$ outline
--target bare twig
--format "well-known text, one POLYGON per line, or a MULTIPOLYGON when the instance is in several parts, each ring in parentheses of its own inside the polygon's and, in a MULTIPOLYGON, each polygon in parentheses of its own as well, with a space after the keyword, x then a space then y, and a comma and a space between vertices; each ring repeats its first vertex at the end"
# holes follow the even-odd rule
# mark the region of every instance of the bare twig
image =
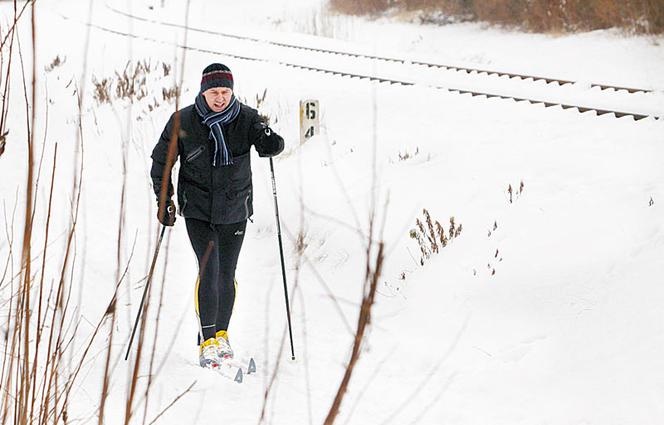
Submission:
POLYGON ((460 328, 451 344, 435 365, 426 373, 424 378, 422 381, 408 397, 404 398, 402 403, 394 409, 390 415, 380 425, 386 425, 393 421, 400 413, 404 411, 405 407, 412 403, 427 384, 437 373, 450 355, 451 355, 458 345, 467 328, 469 322, 470 316, 469 314, 465 319, 463 324, 460 328))
MULTIPOLYGON (((3 48, 9 37, 14 35, 15 28, 18 22, 29 5, 33 4, 35 0, 27 0, 24 4, 21 10, 17 15, 15 12, 13 23, 8 32, 6 36, 5 36, 0 44, 0 50, 3 48)), ((16 2, 14 2, 15 6, 16 8, 16 2)))
POLYGON ((155 424, 157 420, 169 409, 182 397, 186 394, 193 388, 197 381, 194 381, 188 388, 179 395, 161 412, 148 424, 150 425, 155 424))
POLYGON ((333 424, 338 414, 341 403, 346 392, 355 366, 359 358, 361 346, 364 339, 364 335, 371 318, 371 308, 374 302, 378 282, 382 269, 383 259, 384 243, 379 243, 378 252, 372 266, 370 257, 368 255, 367 262, 368 273, 367 280, 369 288, 363 299, 353 346, 350 360, 332 405, 324 423, 327 425, 333 424))

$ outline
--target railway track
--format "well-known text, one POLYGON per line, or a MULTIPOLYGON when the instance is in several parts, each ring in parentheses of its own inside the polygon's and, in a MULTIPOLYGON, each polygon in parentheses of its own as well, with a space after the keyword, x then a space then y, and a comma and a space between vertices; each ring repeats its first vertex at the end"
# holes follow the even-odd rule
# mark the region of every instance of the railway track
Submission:
MULTIPOLYGON (((657 120, 664 120, 664 117, 630 111, 626 111, 604 108, 600 108, 531 97, 507 95, 501 93, 485 91, 478 91, 448 86, 431 84, 424 84, 413 81, 389 78, 367 74, 361 74, 282 61, 239 55, 231 52, 185 45, 175 42, 169 42, 151 37, 134 34, 92 23, 84 22, 84 24, 100 30, 118 35, 157 43, 170 45, 187 50, 220 55, 240 60, 269 63, 276 63, 281 66, 344 77, 355 78, 374 82, 405 86, 422 86, 434 89, 463 95, 467 94, 476 97, 495 98, 520 102, 525 102, 535 105, 542 105, 546 108, 557 107, 564 109, 575 109, 580 113, 594 112, 598 116, 613 115, 617 118, 630 117, 637 121, 649 118, 657 120)), ((221 36, 259 42, 264 42, 258 39, 229 34, 225 34, 207 30, 199 30, 199 31, 221 36)), ((162 25, 167 25, 156 21, 151 21, 141 17, 134 18, 162 25)), ((118 11, 107 5, 111 10, 129 17, 134 17, 124 12, 118 11)), ((66 20, 71 18, 61 15, 66 20)), ((177 24, 168 24, 174 26, 177 24)), ((184 26, 178 26, 184 29, 184 26)))
MULTIPOLYGON (((266 44, 281 47, 306 51, 337 55, 396 63, 417 65, 429 68, 434 68, 460 72, 493 75, 514 79, 542 81, 549 85, 555 83, 561 86, 577 84, 578 81, 560 79, 556 78, 486 69, 406 59, 402 58, 372 55, 331 49, 326 49, 279 42, 258 38, 194 27, 173 23, 153 20, 131 14, 113 7, 107 4, 107 8, 118 14, 132 19, 170 27, 229 38, 266 44)), ((602 90, 626 91, 631 94, 638 93, 653 93, 651 89, 618 86, 599 83, 590 83, 590 87, 602 90)))

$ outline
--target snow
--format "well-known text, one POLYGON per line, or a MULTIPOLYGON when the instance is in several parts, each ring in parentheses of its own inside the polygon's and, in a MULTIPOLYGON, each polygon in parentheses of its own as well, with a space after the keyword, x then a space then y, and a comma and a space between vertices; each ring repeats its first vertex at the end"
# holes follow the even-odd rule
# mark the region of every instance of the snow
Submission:
MULTIPOLYGON (((234 424, 259 423, 265 390, 279 361, 279 373, 268 398, 265 423, 323 423, 341 379, 353 340, 365 271, 365 239, 372 200, 372 163, 375 157, 377 223, 384 223, 387 253, 370 330, 337 424, 660 424, 664 419, 664 285, 664 214, 664 120, 636 120, 445 92, 431 86, 464 87, 664 116, 664 50, 662 37, 626 37, 610 30, 569 36, 522 34, 470 24, 419 26, 385 18, 374 20, 329 15, 321 1, 288 0, 218 3, 192 0, 189 19, 192 26, 294 44, 566 78, 579 83, 562 87, 481 75, 470 75, 296 50, 189 31, 186 45, 258 59, 246 60, 188 49, 184 62, 183 106, 193 102, 202 69, 213 60, 228 64, 235 74, 237 94, 251 103, 267 89, 263 111, 287 142, 286 151, 275 162, 297 361, 290 361, 269 167, 266 160, 253 156, 254 224, 249 224, 237 271, 239 288, 229 336, 239 358, 255 357, 259 373, 239 385, 198 367, 193 292, 197 268, 181 217, 164 239, 155 276, 138 390, 142 399, 153 342, 156 348, 147 424, 195 381, 195 385, 156 422, 166 424, 224 422, 234 424), (464 226, 462 234, 421 266, 418 244, 408 235, 425 208, 447 229, 451 215, 464 226), (299 146, 298 103, 307 97, 320 100, 322 134, 299 146), (412 87, 376 83, 285 67, 284 62, 413 81, 412 87), (652 94, 603 93, 587 87, 590 82, 653 89, 652 94), (293 241, 303 231, 306 257, 299 265, 293 241), (155 338, 156 309, 162 289, 164 299, 155 338), (522 181, 525 188, 509 203, 508 185, 517 191, 522 181), (301 31, 338 34, 336 40, 301 31)), ((47 284, 59 278, 74 196, 73 181, 78 162, 76 89, 85 89, 83 120, 83 186, 72 289, 71 320, 80 324, 69 355, 77 359, 103 313, 136 242, 127 281, 122 283, 112 349, 114 367, 105 418, 107 424, 123 423, 131 366, 122 359, 157 239, 156 209, 149 178, 150 152, 175 105, 161 100, 161 89, 173 87, 181 74, 183 31, 152 22, 132 21, 107 6, 157 21, 184 23, 184 2, 154 0, 93 2, 89 55, 83 61, 88 9, 74 0, 61 0, 37 5, 37 159, 45 139, 44 162, 37 198, 33 254, 40 265, 53 154, 58 142, 54 205, 47 259, 47 284), (147 98, 97 105, 92 80, 121 74, 129 60, 145 60, 158 68, 148 75, 147 98), (127 184, 120 265, 116 253, 123 178, 127 184), (58 55, 67 61, 50 72, 41 71, 58 55), (122 37, 99 28, 135 33, 139 38, 122 37), (172 64, 172 72, 164 77, 160 63, 172 64)), ((0 190, 4 218, 14 237, 13 274, 17 272, 26 179, 25 115, 19 68, 13 67, 8 147, 0 161, 0 190)), ((69 417, 85 423, 96 423, 109 326, 104 327, 89 356, 70 400, 69 417)), ((30 27, 26 19, 20 29, 24 60, 29 71, 30 27)), ((9 240, 2 236, 0 257, 9 258, 9 240)), ((2 21, 12 17, 11 4, 1 3, 2 21)), ((144 404, 139 404, 131 423, 142 423, 144 404)), ((11 295, 3 280, 2 302, 11 295)))

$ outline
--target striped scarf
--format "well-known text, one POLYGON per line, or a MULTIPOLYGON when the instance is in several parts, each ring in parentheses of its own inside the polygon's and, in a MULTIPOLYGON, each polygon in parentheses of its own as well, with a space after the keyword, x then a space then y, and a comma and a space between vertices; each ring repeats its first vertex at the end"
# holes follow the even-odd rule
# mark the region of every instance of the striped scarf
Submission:
POLYGON ((229 105, 222 112, 213 112, 209 107, 202 93, 195 98, 195 107, 197 112, 202 119, 204 124, 210 128, 210 136, 215 142, 215 150, 212 164, 215 168, 220 164, 224 166, 233 164, 233 160, 232 155, 226 144, 221 127, 235 120, 239 114, 240 110, 240 103, 233 94, 229 105))

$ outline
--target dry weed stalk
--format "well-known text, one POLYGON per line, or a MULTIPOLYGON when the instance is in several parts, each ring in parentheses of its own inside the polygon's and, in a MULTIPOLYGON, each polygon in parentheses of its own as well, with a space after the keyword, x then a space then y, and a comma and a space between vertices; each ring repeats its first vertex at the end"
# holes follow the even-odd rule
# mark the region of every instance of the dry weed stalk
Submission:
POLYGON ((524 191, 525 187, 523 180, 521 180, 518 189, 513 189, 513 188, 511 184, 508 185, 507 191, 508 197, 508 201, 511 205, 513 203, 521 197, 524 191))
POLYGON ((429 259, 431 255, 431 247, 425 243, 426 232, 422 223, 418 217, 416 220, 416 224, 420 232, 415 231, 416 238, 420 247, 420 250, 422 254, 421 263, 423 264, 424 259, 429 259))
POLYGON ((107 78, 103 78, 100 82, 93 75, 93 83, 95 90, 93 94, 93 98, 97 101, 98 104, 111 103, 111 93, 110 95, 111 87, 111 81, 107 78))
POLYGON ((427 224, 429 232, 428 237, 431 248, 432 253, 438 253, 439 251, 438 245, 436 241, 435 233, 431 217, 427 209, 423 209, 423 213, 426 219, 427 224))
POLYGON ((436 231, 440 241, 442 248, 446 247, 448 242, 448 238, 446 237, 444 229, 440 223, 440 222, 436 220, 436 231))
POLYGON ((66 62, 66 58, 62 59, 61 59, 59 55, 57 55, 50 64, 44 67, 45 72, 51 72, 56 68, 62 65, 66 62))
MULTIPOLYGON (((145 332, 150 303, 151 289, 148 285, 146 297, 146 301, 143 314, 141 318, 136 355, 130 377, 129 390, 129 394, 126 401, 124 424, 128 425, 134 413, 133 407, 134 399, 137 389, 137 383, 142 357, 142 348, 145 336, 145 332)), ((175 107, 176 112, 172 131, 170 137, 168 152, 163 172, 164 178, 161 183, 159 201, 159 210, 164 212, 166 202, 170 189, 170 177, 177 153, 177 143, 180 126, 179 100, 180 89, 176 90, 175 107)), ((187 46, 190 4, 190 0, 187 0, 185 14, 185 26, 183 46, 187 46)), ((186 49, 183 48, 179 87, 182 87, 186 60, 186 49)), ((154 270, 152 269, 149 273, 150 278, 146 284, 149 285, 154 270)), ((178 397, 172 402, 174 403, 181 397, 178 397)), ((187 389, 181 396, 188 392, 187 389)), ((204 257, 203 262, 208 260, 204 257)), ((154 261, 151 267, 154 268, 154 261)), ((200 269, 204 269, 203 265, 200 269)))
MULTIPOLYGON (((162 88, 162 100, 166 102, 169 102, 176 98, 177 98, 181 95, 180 90, 178 85, 168 88, 162 88)), ((156 106, 159 107, 158 103, 156 106)))
MULTIPOLYGON (((124 69, 121 72, 115 71, 114 76, 101 78, 100 80, 95 76, 91 77, 95 88, 93 95, 98 104, 111 103, 115 100, 124 100, 130 103, 141 100, 147 97, 149 91, 148 86, 149 85, 148 78, 151 74, 159 69, 159 65, 153 66, 149 60, 145 59, 135 63, 131 61, 127 62, 124 69)), ((180 95, 180 86, 175 85, 168 87, 162 87, 162 101, 170 103, 180 95)), ((163 73, 163 77, 156 78, 164 78, 170 75, 172 65, 162 62, 161 66, 163 73)), ((153 102, 148 107, 150 111, 159 106, 156 97, 153 102)))
POLYGON ((355 367, 359 359, 365 333, 371 321, 371 312, 374 302, 379 279, 381 275, 384 258, 384 250, 385 246, 383 240, 378 243, 377 253, 373 256, 373 240, 374 218, 372 217, 369 227, 369 234, 367 248, 367 257, 366 270, 362 303, 361 304, 359 317, 350 359, 332 405, 324 422, 325 425, 332 425, 338 415, 341 404, 347 390, 355 367))
POLYGON ((436 219, 434 227, 434 221, 426 208, 423 211, 424 219, 427 223, 427 229, 420 219, 416 217, 416 228, 410 230, 409 234, 410 238, 415 239, 417 242, 421 252, 420 263, 423 266, 426 260, 430 259, 431 255, 435 253, 439 253, 441 248, 445 248, 452 240, 460 236, 463 228, 461 223, 457 226, 454 217, 450 217, 450 223, 447 237, 443 226, 436 219), (437 241, 440 241, 440 248, 437 241))
POLYGON ((131 61, 128 61, 122 73, 115 72, 116 78, 115 90, 116 98, 121 99, 126 99, 130 101, 134 99, 139 100, 147 96, 147 91, 146 87, 147 83, 147 76, 152 70, 150 62, 147 60, 142 60, 133 65, 131 61))
POLYGON ((4 67, 4 61, 5 57, 3 53, 3 49, 6 42, 9 38, 9 47, 7 57, 7 64, 4 79, 0 80, 0 88, 2 92, 2 101, 0 113, 0 158, 5 150, 7 136, 9 132, 6 127, 7 123, 7 117, 9 109, 11 72, 14 44, 16 38, 15 27, 22 14, 28 5, 27 1, 20 13, 17 12, 17 5, 15 1, 14 6, 14 22, 3 39, 0 49, 0 75, 4 67))
POLYGON ((407 149, 405 151, 403 154, 399 151, 398 153, 398 157, 399 161, 404 161, 419 155, 419 147, 416 147, 416 149, 414 153, 413 154, 409 153, 407 149))
POLYGON ((162 62, 162 64, 163 76, 166 77, 170 74, 172 66, 171 65, 164 62, 162 62))

